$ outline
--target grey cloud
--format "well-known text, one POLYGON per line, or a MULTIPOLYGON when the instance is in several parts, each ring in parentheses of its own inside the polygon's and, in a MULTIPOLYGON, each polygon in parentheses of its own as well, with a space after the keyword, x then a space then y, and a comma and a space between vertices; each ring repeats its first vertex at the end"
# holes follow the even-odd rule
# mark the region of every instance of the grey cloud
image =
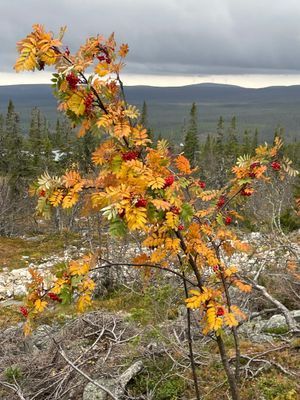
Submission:
POLYGON ((10 71, 16 57, 15 46, 16 41, 26 35, 33 23, 43 23, 48 28, 57 31, 61 25, 68 25, 66 40, 72 49, 76 49, 87 35, 94 35, 98 33, 108 34, 115 30, 117 40, 128 42, 130 47, 126 71, 131 73, 172 74, 213 74, 258 73, 295 73, 300 71, 300 2, 296 0, 275 1, 271 0, 151 0, 69 0, 38 1, 34 0, 0 0, 1 7, 0 26, 1 45, 0 50, 0 71, 10 71))

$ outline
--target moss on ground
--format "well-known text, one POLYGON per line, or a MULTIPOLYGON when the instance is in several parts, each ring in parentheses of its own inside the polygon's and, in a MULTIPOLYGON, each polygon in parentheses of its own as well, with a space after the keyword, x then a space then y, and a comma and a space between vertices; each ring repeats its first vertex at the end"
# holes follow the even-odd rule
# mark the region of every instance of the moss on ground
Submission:
POLYGON ((54 255, 62 254, 63 250, 69 245, 76 243, 78 240, 78 236, 74 234, 66 233, 59 235, 46 235, 36 236, 33 240, 29 238, 16 238, 0 237, 0 272, 5 266, 11 270, 26 267, 31 262, 39 262, 44 258, 54 255))

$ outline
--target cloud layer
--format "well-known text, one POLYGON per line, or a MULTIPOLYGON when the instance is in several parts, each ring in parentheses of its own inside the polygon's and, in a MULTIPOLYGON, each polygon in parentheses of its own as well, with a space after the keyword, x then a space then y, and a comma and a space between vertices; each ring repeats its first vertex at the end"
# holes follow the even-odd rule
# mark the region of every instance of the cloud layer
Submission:
POLYGON ((118 42, 128 42, 130 47, 126 72, 134 74, 168 75, 255 74, 300 74, 300 2, 296 0, 275 1, 265 0, 117 0, 104 1, 100 0, 50 0, 12 0, 1 2, 0 31, 1 42, 0 51, 0 72, 10 72, 16 56, 15 43, 29 32, 33 23, 44 23, 47 28, 57 32, 60 26, 68 25, 66 40, 72 49, 76 49, 87 35, 93 35, 99 33, 106 35, 115 31, 118 42))

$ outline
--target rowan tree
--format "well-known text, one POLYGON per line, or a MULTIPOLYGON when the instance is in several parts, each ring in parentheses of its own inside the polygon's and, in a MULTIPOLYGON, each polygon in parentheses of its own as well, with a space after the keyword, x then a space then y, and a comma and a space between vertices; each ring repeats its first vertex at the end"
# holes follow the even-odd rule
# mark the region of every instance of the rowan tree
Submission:
MULTIPOLYGON (((272 147, 265 144, 258 147, 253 156, 240 157, 232 169, 232 177, 225 186, 219 189, 208 188, 196 178, 196 169, 192 168, 188 159, 181 154, 172 154, 166 141, 162 139, 153 147, 144 127, 139 122, 139 113, 135 106, 127 104, 120 75, 129 47, 125 44, 117 46, 113 34, 107 40, 102 36, 90 37, 73 55, 68 48, 62 46, 63 28, 57 38, 40 25, 34 25, 31 33, 18 43, 19 57, 15 66, 16 71, 42 69, 47 65, 55 66, 56 71, 52 80, 59 110, 64 112, 78 130, 78 135, 83 136, 89 132, 102 137, 102 142, 91 156, 96 173, 82 177, 77 170, 69 169, 61 178, 44 173, 31 191, 38 197, 37 209, 46 219, 54 207, 72 208, 82 196, 86 208, 101 213, 108 221, 111 236, 121 236, 135 230, 143 235, 143 252, 131 262, 133 266, 140 267, 141 272, 150 268, 175 274, 181 278, 185 290, 189 324, 191 309, 196 310, 202 332, 216 338, 233 399, 239 399, 239 341, 236 327, 246 316, 231 298, 231 287, 248 293, 252 287, 239 279, 239 266, 228 264, 227 258, 236 252, 249 252, 249 245, 240 240, 234 228, 234 220, 241 218, 236 209, 255 193, 257 182, 284 179, 287 174, 296 175, 288 160, 279 158, 278 153, 282 145, 280 138, 276 138, 272 147), (235 345, 235 371, 230 368, 224 342, 224 335, 232 333, 235 345)), ((73 261, 58 271, 50 288, 46 289, 42 276, 32 269, 32 281, 26 303, 21 312, 26 318, 25 333, 29 333, 31 324, 35 317, 52 303, 76 301, 80 313, 90 306, 95 283, 90 276, 91 270, 98 268, 92 256, 87 256, 82 259, 73 261)), ((200 396, 190 339, 190 355, 197 400, 200 396)))

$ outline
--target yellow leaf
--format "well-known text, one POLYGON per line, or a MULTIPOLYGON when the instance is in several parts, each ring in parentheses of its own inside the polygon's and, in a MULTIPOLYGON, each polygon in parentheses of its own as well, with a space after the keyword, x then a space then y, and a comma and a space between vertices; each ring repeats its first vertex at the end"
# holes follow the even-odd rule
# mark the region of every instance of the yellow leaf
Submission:
POLYGON ((227 313, 225 313, 224 317, 224 321, 227 326, 231 327, 238 326, 238 322, 235 317, 233 313, 229 312, 227 313))
POLYGON ((132 230, 143 229, 145 226, 147 222, 147 212, 146 208, 142 207, 131 207, 129 211, 127 212, 126 213, 126 219, 128 226, 129 229, 132 230))
POLYGON ((173 229, 177 229, 177 228, 179 224, 179 216, 171 212, 167 212, 166 215, 166 226, 169 228, 173 229))
POLYGON ((79 286, 80 291, 87 292, 91 292, 91 294, 94 290, 96 285, 94 281, 90 278, 86 278, 81 282, 80 287, 79 286))
POLYGON ((115 124, 114 129, 114 135, 118 138, 128 137, 129 136, 131 132, 131 128, 128 122, 119 122, 115 124))
POLYGON ((86 293, 85 293, 84 294, 80 296, 77 302, 77 310, 81 313, 85 311, 89 306, 91 306, 92 302, 91 295, 86 293))
POLYGON ((71 261, 69 267, 70 274, 74 276, 75 275, 84 275, 88 273, 90 269, 90 267, 89 263, 84 260, 79 260, 75 261, 71 261))
POLYGON ((103 77, 109 73, 110 72, 109 67, 109 66, 106 62, 102 62, 98 64, 97 64, 94 70, 96 74, 97 74, 102 77, 103 77))
POLYGON ((62 190, 58 189, 59 190, 54 191, 52 195, 50 196, 49 201, 54 207, 56 207, 61 203, 64 196, 62 190))
POLYGON ((225 268, 224 275, 225 277, 229 277, 237 272, 239 270, 234 266, 232 266, 230 267, 226 269, 225 268))
POLYGON ((158 263, 162 261, 166 256, 167 254, 165 250, 161 249, 156 249, 151 253, 150 262, 153 263, 158 263))
POLYGON ((150 180, 148 182, 148 187, 152 188, 153 189, 159 189, 163 188, 165 184, 165 180, 163 178, 159 177, 152 177, 154 178, 150 178, 150 180))
POLYGON ((185 299, 187 309, 188 308, 194 309, 200 307, 200 305, 204 303, 211 298, 212 294, 211 290, 205 287, 203 287, 203 291, 202 292, 193 289, 188 292, 194 296, 185 299))
POLYGON ((81 93, 76 93, 73 93, 69 99, 67 100, 67 104, 68 108, 78 116, 80 116, 84 114, 85 112, 85 98, 83 94, 81 93))
POLYGON ((34 311, 37 312, 43 312, 43 311, 46 307, 48 303, 47 302, 40 299, 37 299, 34 304, 34 311))
POLYGON ((76 193, 73 191, 69 191, 67 195, 64 198, 62 203, 62 207, 65 208, 70 208, 74 206, 77 202, 79 198, 78 193, 76 193))
POLYGON ((160 199, 155 199, 151 200, 151 202, 158 210, 160 209, 164 211, 169 210, 171 208, 171 204, 168 202, 164 200, 160 199))
POLYGON ((125 58, 129 50, 128 44, 122 44, 120 47, 119 52, 118 52, 120 57, 125 58))
POLYGON ((222 318, 217 316, 217 312, 215 306, 211 305, 210 305, 207 310, 207 314, 206 312, 207 317, 207 321, 208 329, 210 330, 214 330, 216 331, 222 327, 223 322, 222 318))
POLYGON ((23 329, 24 335, 27 336, 31 333, 32 329, 31 327, 31 323, 29 319, 27 319, 27 320, 24 324, 23 329))

